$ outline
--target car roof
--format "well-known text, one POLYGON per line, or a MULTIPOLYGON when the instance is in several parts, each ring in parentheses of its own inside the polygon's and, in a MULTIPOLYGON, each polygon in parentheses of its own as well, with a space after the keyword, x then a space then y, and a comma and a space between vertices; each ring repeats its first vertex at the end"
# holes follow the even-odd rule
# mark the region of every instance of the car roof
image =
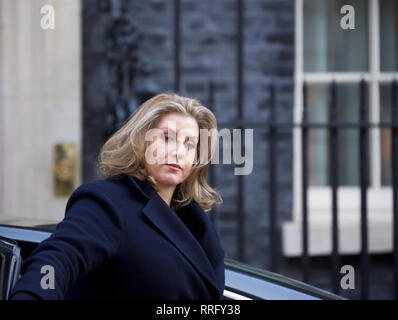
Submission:
MULTIPOLYGON (((259 278, 260 279, 265 280, 268 285, 273 283, 284 288, 285 292, 274 292, 274 298, 278 296, 278 294, 287 294, 286 290, 292 289, 291 290, 295 291, 295 297, 300 300, 302 299, 306 299, 305 295, 319 298, 319 299, 334 300, 347 300, 343 297, 332 293, 311 285, 288 277, 281 274, 272 272, 264 269, 261 269, 233 259, 226 258, 224 261, 227 268, 232 272, 239 273, 242 275, 250 275, 251 279, 259 278)), ((268 289, 267 292, 271 292, 268 289)))
POLYGON ((10 217, 4 216, 0 218, 0 226, 8 226, 22 228, 27 228, 32 230, 36 230, 47 231, 51 232, 55 231, 57 224, 61 221, 55 220, 44 219, 25 217, 10 217))

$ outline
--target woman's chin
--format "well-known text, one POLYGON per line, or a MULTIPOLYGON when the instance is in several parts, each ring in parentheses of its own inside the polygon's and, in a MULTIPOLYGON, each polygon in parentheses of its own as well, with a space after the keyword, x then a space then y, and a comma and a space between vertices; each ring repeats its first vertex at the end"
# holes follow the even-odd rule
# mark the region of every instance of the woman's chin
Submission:
POLYGON ((181 183, 180 179, 174 174, 166 174, 159 177, 157 179, 155 178, 157 181, 159 183, 166 186, 175 186, 180 183, 181 183))

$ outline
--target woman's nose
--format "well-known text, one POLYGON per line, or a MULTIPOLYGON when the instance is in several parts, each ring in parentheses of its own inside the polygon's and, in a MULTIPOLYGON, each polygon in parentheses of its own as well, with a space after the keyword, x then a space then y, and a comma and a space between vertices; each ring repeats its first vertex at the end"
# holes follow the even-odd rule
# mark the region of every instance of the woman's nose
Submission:
POLYGON ((184 147, 182 143, 178 142, 175 146, 176 147, 172 148, 171 154, 173 157, 177 157, 178 159, 182 159, 184 155, 184 147))

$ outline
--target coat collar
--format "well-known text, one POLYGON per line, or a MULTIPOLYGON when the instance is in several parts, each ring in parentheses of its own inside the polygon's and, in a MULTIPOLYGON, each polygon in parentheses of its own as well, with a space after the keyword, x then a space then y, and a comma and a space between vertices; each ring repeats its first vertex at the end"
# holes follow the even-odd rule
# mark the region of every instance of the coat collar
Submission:
POLYGON ((187 205, 174 212, 158 194, 148 180, 142 181, 128 174, 128 179, 133 186, 148 200, 142 212, 185 257, 213 286, 221 297, 224 287, 224 267, 220 268, 220 262, 223 267, 224 252, 217 234, 212 223, 205 212, 194 199, 187 205))

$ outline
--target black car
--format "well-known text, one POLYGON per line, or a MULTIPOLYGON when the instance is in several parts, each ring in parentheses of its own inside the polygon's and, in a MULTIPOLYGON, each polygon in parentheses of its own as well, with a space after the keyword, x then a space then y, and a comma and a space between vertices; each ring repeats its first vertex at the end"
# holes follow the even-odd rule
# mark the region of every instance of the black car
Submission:
MULTIPOLYGON (((289 278, 285 276, 250 266, 234 260, 229 259, 225 259, 225 282, 224 299, 229 300, 344 300, 344 298, 304 283, 289 278)), ((56 227, 57 222, 53 221, 41 221, 23 218, 19 219, 14 218, 0 221, 0 252, 1 256, 0 275, 0 290, 1 294, 0 299, 7 299, 9 291, 18 278, 20 265, 23 260, 33 251, 40 242, 49 237, 56 227), (7 260, 7 252, 11 258, 7 260), (14 262, 11 261, 14 254, 14 262), (10 264, 12 269, 10 273, 10 264), (10 252, 14 249, 14 253, 10 252)))

